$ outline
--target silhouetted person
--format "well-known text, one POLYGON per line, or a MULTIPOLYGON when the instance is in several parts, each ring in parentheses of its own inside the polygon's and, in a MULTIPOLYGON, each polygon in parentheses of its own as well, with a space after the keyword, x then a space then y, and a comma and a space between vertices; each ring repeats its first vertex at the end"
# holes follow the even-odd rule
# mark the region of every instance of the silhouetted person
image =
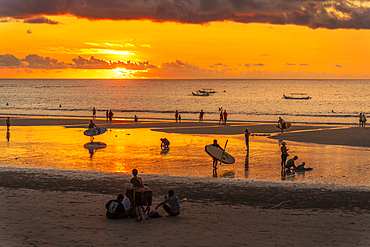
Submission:
POLYGON ((7 127, 7 131, 9 131, 11 123, 9 117, 8 117, 6 121, 7 127))
POLYGON ((109 114, 109 121, 112 122, 112 119, 114 114, 110 109, 109 114))
POLYGON ((94 106, 93 111, 93 119, 97 118, 96 117, 96 110, 94 106))

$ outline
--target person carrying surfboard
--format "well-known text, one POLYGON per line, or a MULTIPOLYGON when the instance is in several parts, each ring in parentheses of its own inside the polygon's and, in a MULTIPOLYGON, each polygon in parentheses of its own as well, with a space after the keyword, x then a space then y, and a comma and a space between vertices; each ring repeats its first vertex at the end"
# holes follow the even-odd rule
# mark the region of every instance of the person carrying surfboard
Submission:
POLYGON ((88 127, 89 129, 93 128, 97 128, 97 125, 96 127, 95 122, 94 124, 92 120, 90 120, 90 123, 88 127))
POLYGON ((88 127, 89 129, 93 128, 97 128, 97 125, 96 127, 95 122, 94 124, 92 120, 90 120, 90 123, 88 127))
MULTIPOLYGON (((220 145, 218 144, 216 138, 213 142, 213 144, 210 144, 213 146, 218 148, 222 150, 225 150, 223 149, 222 149, 220 145)), ((218 160, 215 158, 213 158, 213 168, 216 169, 217 169, 218 160)))
POLYGON ((278 122, 278 127, 280 128, 282 133, 283 133, 283 129, 285 129, 285 122, 280 116, 278 122))

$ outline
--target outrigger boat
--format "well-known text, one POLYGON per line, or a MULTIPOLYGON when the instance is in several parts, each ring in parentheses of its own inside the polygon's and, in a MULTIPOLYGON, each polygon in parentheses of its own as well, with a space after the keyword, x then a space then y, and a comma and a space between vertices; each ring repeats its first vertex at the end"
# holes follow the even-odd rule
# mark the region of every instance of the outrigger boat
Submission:
POLYGON ((284 99, 290 99, 303 100, 307 100, 311 99, 311 97, 304 93, 291 93, 291 94, 287 96, 284 93, 283 95, 284 99))
POLYGON ((192 95, 195 96, 208 96, 211 94, 207 93, 196 93, 192 92, 192 95))
POLYGON ((217 91, 215 91, 211 89, 201 89, 203 90, 198 90, 199 93, 206 93, 213 94, 217 91))

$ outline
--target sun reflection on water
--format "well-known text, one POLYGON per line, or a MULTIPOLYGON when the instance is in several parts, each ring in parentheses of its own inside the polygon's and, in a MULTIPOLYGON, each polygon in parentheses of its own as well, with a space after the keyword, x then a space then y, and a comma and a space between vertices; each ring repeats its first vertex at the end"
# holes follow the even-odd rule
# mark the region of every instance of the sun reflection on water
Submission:
POLYGON ((0 160, 2 165, 36 167, 81 170, 93 170, 118 173, 130 173, 135 167, 140 173, 151 174, 161 174, 241 179, 239 178, 297 181, 307 181, 329 183, 355 184, 370 185, 369 148, 356 148, 340 146, 321 145, 291 142, 287 141, 290 157, 299 156, 297 163, 305 162, 307 167, 313 167, 313 171, 302 173, 289 174, 282 176, 280 168, 280 156, 279 141, 262 136, 256 136, 250 137, 250 151, 248 156, 246 149, 243 135, 192 135, 158 132, 147 129, 109 129, 105 134, 95 137, 94 142, 101 142, 107 146, 91 150, 84 147, 89 141, 89 137, 83 135, 84 129, 74 128, 65 128, 58 126, 28 127, 14 127, 10 130, 10 141, 6 139, 8 135, 5 128, 0 129, 0 133, 4 136, 0 142, 0 160), (217 170, 213 172, 212 163, 212 158, 205 153, 204 147, 212 142, 215 138, 222 147, 228 139, 226 151, 235 157, 236 163, 229 165, 225 164, 219 165, 217 170), (160 146, 160 138, 167 138, 170 142, 170 149, 163 151, 160 146))

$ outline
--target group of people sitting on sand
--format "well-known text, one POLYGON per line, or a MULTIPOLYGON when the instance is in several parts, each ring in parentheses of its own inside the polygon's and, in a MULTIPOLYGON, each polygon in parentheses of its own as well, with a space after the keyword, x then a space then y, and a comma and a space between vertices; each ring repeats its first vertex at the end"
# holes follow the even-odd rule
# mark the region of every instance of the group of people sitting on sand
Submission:
MULTIPOLYGON (((111 200, 104 206, 107 210, 106 215, 108 219, 112 219, 135 218, 134 221, 138 222, 149 217, 154 218, 161 217, 158 212, 154 211, 150 211, 152 204, 152 200, 153 194, 151 190, 147 184, 144 184, 141 178, 137 176, 138 174, 137 169, 133 169, 132 173, 133 177, 130 182, 132 186, 126 189, 126 199, 123 194, 119 194, 116 200, 111 200)), ((174 191, 169 189, 168 193, 168 197, 166 196, 164 201, 157 205, 155 209, 156 211, 161 205, 166 212, 167 212, 169 216, 178 216, 180 213, 180 207, 178 197, 174 195, 174 191)))

